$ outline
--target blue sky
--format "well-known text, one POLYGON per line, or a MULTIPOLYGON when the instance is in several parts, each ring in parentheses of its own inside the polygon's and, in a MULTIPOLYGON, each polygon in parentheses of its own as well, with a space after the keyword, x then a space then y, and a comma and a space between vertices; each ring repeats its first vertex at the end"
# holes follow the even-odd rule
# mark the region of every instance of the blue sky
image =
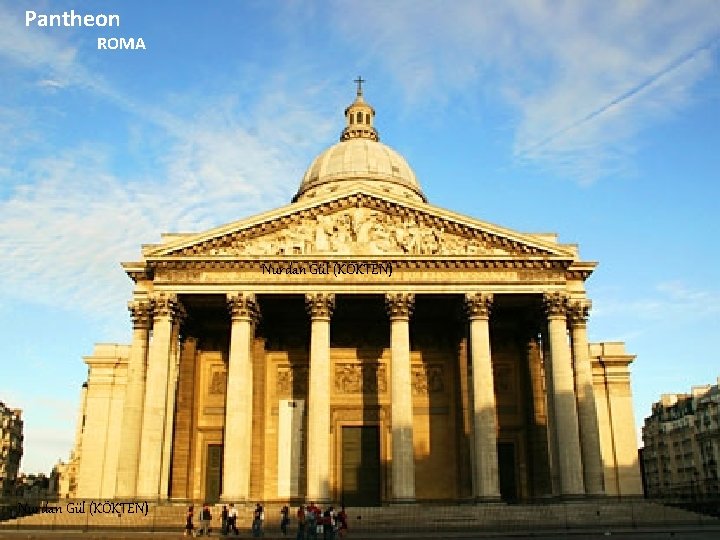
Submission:
POLYGON ((381 139, 407 157, 431 203, 521 231, 559 233, 561 243, 579 243, 583 258, 601 263, 586 285, 594 306, 588 331, 592 340, 624 340, 637 359, 632 368, 636 418, 639 424, 661 393, 687 391, 693 385, 715 382, 720 370, 716 345, 720 330, 720 258, 716 233, 720 219, 720 8, 715 1, 520 1, 272 2, 0 0, 0 400, 25 411, 25 472, 47 471, 71 449, 80 388, 87 372, 81 356, 91 353, 94 342, 128 342, 131 330, 126 305, 132 286, 118 263, 139 258, 140 244, 156 242, 163 231, 198 231, 288 203, 313 156, 336 141, 343 126, 342 110, 354 98, 353 80, 359 73, 367 80, 365 98, 375 106, 381 139), (122 25, 117 29, 25 27, 24 12, 29 9, 42 13, 117 13, 122 25), (142 37, 148 50, 97 51, 97 37, 142 37))

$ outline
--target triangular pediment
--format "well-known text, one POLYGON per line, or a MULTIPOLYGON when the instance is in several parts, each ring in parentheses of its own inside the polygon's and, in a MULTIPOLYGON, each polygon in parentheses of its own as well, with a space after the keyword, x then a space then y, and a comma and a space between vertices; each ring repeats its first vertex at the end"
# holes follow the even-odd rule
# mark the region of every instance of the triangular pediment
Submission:
POLYGON ((198 234, 166 236, 164 244, 145 247, 143 255, 148 259, 183 258, 238 258, 304 256, 424 257, 521 258, 533 257, 578 260, 576 246, 556 244, 550 235, 520 233, 421 202, 401 200, 364 186, 358 186, 322 199, 305 200, 198 234))

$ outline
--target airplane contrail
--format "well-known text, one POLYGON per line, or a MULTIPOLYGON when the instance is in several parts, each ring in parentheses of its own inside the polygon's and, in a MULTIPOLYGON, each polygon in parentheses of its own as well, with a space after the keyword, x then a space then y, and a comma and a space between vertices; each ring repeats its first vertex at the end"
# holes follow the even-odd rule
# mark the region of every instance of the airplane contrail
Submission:
POLYGON ((531 151, 547 145, 554 140, 571 130, 585 123, 594 119, 613 107, 631 98, 669 73, 677 69, 691 60, 699 53, 704 50, 712 49, 716 43, 720 42, 720 38, 716 37, 680 56, 663 68, 632 88, 616 97, 607 103, 575 121, 557 130, 546 137, 535 143, 528 145, 518 153, 519 157, 527 156, 531 151))

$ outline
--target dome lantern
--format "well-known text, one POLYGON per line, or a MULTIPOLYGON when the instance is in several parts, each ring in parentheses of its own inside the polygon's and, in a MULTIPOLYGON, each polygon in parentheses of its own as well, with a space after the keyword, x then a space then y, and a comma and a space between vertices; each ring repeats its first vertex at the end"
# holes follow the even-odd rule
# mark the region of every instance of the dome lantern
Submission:
POLYGON ((373 126, 373 121, 375 114, 374 108, 364 101, 362 87, 362 83, 365 82, 360 76, 354 81, 357 85, 357 92, 355 101, 345 109, 346 125, 340 137, 340 141, 346 141, 350 139, 363 138, 375 141, 379 141, 379 137, 377 132, 373 126))

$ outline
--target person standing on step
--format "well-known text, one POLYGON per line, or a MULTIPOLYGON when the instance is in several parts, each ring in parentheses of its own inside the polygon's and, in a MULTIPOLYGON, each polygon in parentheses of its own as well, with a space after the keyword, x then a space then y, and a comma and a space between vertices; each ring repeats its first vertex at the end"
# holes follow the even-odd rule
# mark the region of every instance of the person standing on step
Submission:
POLYGON ((323 514, 322 520, 323 526, 323 540, 333 540, 333 533, 332 506, 326 508, 323 514))
POLYGON ((337 516, 339 531, 339 536, 342 540, 347 534, 348 530, 348 520, 346 510, 343 504, 340 511, 337 516))
POLYGON ((257 503, 253 516, 252 531, 253 537, 263 537, 263 532, 264 510, 261 504, 257 503))
POLYGON ((193 521, 194 511, 194 507, 190 504, 186 513, 186 522, 184 536, 190 536, 193 534, 194 526, 193 521))
POLYGON ((297 511, 297 517, 298 527, 296 536, 296 540, 305 540, 305 524, 306 520, 305 511, 303 505, 300 505, 297 511))
POLYGON ((201 517, 200 521, 201 527, 199 535, 209 536, 209 529, 212 517, 211 512, 207 503, 204 503, 201 513, 201 517))
POLYGON ((265 519, 264 507, 259 503, 258 502, 257 507, 259 511, 260 525, 260 536, 264 536, 264 517, 265 519))
POLYGON ((317 540, 316 515, 314 509, 314 503, 312 503, 307 507, 306 520, 306 526, 307 536, 308 540, 317 540))
POLYGON ((289 522, 289 507, 285 504, 280 511, 281 515, 281 519, 280 526, 283 536, 287 536, 287 530, 289 522))
POLYGON ((221 515, 221 533, 223 536, 228 534, 228 517, 229 515, 227 505, 223 505, 221 515))
POLYGON ((229 534, 231 530, 235 535, 239 534, 237 527, 237 522, 238 514, 237 510, 234 505, 234 503, 231 503, 228 513, 228 528, 227 533, 229 534))

